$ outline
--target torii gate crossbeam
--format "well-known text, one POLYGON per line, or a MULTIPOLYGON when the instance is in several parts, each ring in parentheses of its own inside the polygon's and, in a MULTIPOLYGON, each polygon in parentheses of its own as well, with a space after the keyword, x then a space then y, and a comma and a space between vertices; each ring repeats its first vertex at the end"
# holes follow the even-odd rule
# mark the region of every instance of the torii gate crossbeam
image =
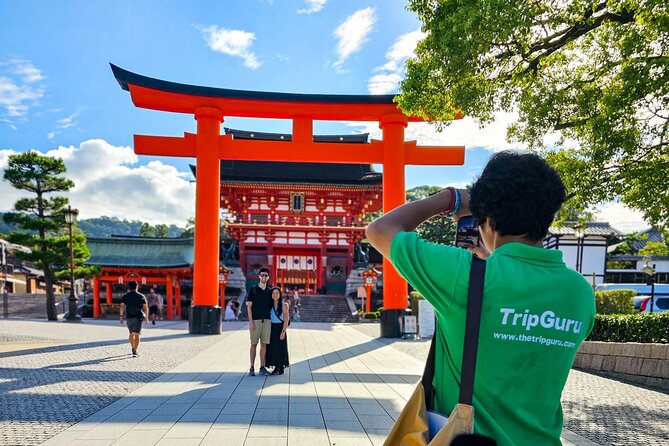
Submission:
MULTIPOLYGON (((415 141, 404 141, 404 132, 408 122, 421 122, 421 118, 407 116, 398 109, 391 95, 325 95, 291 94, 223 89, 174 83, 138 75, 111 65, 115 77, 123 89, 130 91, 133 103, 138 107, 164 111, 193 114, 197 122, 197 134, 186 133, 181 137, 134 135, 135 153, 142 155, 195 157, 197 164, 195 231, 195 255, 193 277, 193 302, 189 323, 190 333, 220 334, 221 309, 218 305, 220 173, 220 160, 279 161, 337 163, 366 163, 383 165, 383 207, 386 212, 405 202, 404 165, 464 165, 464 146, 418 146, 415 141), (226 116, 258 118, 291 119, 293 123, 292 141, 266 141, 234 140, 231 135, 220 135, 220 126, 226 116), (358 144, 313 142, 313 120, 362 121, 377 121, 382 131, 382 140, 372 140, 368 147, 358 144)), ((384 259, 384 309, 399 314, 407 307, 407 285, 388 261, 384 259)), ((394 331, 382 325, 382 334, 394 331)))

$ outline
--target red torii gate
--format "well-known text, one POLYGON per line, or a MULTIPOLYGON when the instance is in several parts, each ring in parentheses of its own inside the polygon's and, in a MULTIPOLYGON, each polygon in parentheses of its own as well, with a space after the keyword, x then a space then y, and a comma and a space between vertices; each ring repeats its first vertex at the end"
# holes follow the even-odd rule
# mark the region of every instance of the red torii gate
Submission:
MULTIPOLYGON (((404 141, 404 130, 409 122, 421 122, 422 118, 406 116, 393 101, 394 95, 344 95, 296 94, 222 89, 169 82, 136 74, 110 64, 115 77, 123 89, 130 92, 132 101, 137 107, 165 111, 192 114, 197 122, 197 134, 186 133, 181 137, 134 135, 135 153, 139 155, 195 157, 197 162, 197 169, 193 285, 193 301, 189 323, 189 333, 220 334, 221 309, 218 305, 219 251, 220 160, 275 161, 383 164, 383 207, 386 212, 405 202, 405 165, 464 165, 464 146, 417 146, 416 141, 404 141), (256 118, 291 119, 293 123, 292 141, 233 140, 232 135, 221 135, 220 128, 225 116, 256 118), (383 140, 372 140, 368 147, 358 144, 313 142, 313 120, 354 121, 377 121, 382 131, 383 140)), ((407 284, 384 258, 384 309, 400 314, 407 306, 407 284)))

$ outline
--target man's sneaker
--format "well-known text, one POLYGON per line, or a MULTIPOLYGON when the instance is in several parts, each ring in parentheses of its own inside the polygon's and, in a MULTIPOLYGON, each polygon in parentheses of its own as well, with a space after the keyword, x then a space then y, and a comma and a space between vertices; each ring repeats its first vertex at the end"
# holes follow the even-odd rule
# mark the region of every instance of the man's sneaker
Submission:
POLYGON ((250 366, 249 372, 249 376, 255 376, 255 371, 253 365, 251 368, 250 366))
POLYGON ((259 373, 265 376, 269 376, 271 373, 263 366, 259 369, 259 373))

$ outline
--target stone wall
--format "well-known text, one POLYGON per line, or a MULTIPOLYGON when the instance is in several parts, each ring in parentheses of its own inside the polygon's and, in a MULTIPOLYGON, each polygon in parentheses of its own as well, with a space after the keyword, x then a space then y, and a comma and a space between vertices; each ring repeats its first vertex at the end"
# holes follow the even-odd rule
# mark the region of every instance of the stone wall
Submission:
POLYGON ((667 390, 669 390, 669 344, 618 343, 610 342, 586 341, 581 346, 575 358, 573 366, 580 369, 602 373, 617 378, 667 390))

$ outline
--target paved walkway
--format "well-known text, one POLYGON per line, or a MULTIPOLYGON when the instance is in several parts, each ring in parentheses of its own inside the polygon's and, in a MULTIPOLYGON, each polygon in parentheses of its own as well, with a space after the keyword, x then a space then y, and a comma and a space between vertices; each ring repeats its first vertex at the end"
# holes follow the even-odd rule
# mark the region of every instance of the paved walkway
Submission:
MULTIPOLYGON (((0 444, 34 444, 65 445, 95 444, 178 445, 380 445, 421 373, 427 343, 376 339, 378 325, 314 324, 293 324, 289 332, 289 345, 292 365, 284 376, 248 377, 248 337, 245 323, 226 323, 222 336, 190 336, 184 333, 185 323, 165 323, 146 329, 139 359, 130 357, 122 328, 109 322, 97 322, 74 326, 61 323, 0 321, 0 444), (13 336, 35 350, 2 353, 2 341, 11 341, 13 336), (63 345, 34 348, 35 343, 60 341, 63 345), (49 418, 54 413, 64 413, 70 416, 56 420, 49 418), (72 342, 83 335, 91 342, 72 342)), ((563 433, 564 444, 590 445, 601 444, 665 444, 669 436, 666 420, 669 395, 580 372, 574 371, 570 379, 586 397, 580 400, 571 398, 569 384, 565 391, 565 426, 582 426, 591 441, 570 431, 563 433), (652 393, 653 410, 660 410, 660 429, 636 441, 629 441, 623 417, 613 420, 589 419, 601 402, 588 390, 580 387, 603 380, 615 391, 621 389, 644 400, 652 393), (613 423, 619 437, 609 437, 604 427, 613 423), (582 413, 577 410, 586 403, 593 404, 582 413)))

